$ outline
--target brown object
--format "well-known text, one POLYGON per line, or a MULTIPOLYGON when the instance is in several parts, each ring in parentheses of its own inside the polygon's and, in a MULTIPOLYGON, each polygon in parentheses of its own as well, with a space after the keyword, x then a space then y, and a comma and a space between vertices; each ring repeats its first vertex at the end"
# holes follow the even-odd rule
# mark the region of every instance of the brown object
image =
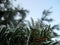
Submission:
POLYGON ((45 37, 41 37, 34 40, 37 42, 40 42, 48 39, 45 37))

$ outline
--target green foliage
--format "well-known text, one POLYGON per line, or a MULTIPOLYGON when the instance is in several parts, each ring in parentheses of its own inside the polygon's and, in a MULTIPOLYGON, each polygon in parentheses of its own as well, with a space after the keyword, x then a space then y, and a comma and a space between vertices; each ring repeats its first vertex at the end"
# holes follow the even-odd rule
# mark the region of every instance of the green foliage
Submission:
MULTIPOLYGON (((0 5, 0 25, 7 25, 7 24, 11 25, 11 21, 15 26, 24 20, 26 16, 26 14, 28 11, 22 8, 20 9, 17 7, 13 7, 11 3, 10 4, 11 1, 10 0, 6 0, 3 4, 5 6, 1 7, 0 5), (22 19, 16 20, 13 18, 17 15, 20 15, 18 16, 22 19), (3 20, 1 19, 4 18, 3 20), (2 8, 2 9, 1 10, 1 8, 2 8)), ((1 3, 1 5, 2 5, 2 4, 1 3)))
POLYGON ((29 30, 27 30, 28 28, 26 27, 26 24, 24 23, 24 19, 25 19, 26 15, 27 12, 29 12, 26 10, 22 8, 20 9, 18 7, 14 7, 14 10, 12 4, 10 3, 10 0, 6 0, 6 2, 4 2, 4 0, 2 0, 3 2, 2 3, 0 3, 0 5, 2 5, 2 4, 5 5, 3 7, 2 6, 0 6, 0 25, 2 27, 3 26, 3 28, 0 29, 0 45, 24 45, 26 43, 27 37, 28 36, 28 32, 29 30), (18 20, 14 19, 16 15, 18 15, 19 12, 19 17, 21 17, 21 19, 18 20), (4 18, 2 19, 2 18, 4 18), (4 2, 4 3, 3 2, 4 2), (5 27, 4 26, 5 26, 5 27))
MULTIPOLYGON (((53 21, 53 19, 52 18, 48 19, 47 17, 52 13, 48 10, 44 10, 43 13, 43 14, 41 18, 42 19, 39 19, 36 21, 33 20, 33 18, 31 18, 31 22, 28 21, 28 24, 25 23, 24 20, 26 16, 26 14, 28 11, 22 8, 14 7, 14 10, 12 5, 10 1, 11 0, 6 0, 4 3, 4 0, 1 0, 0 3, 1 4, 5 5, 3 6, 4 7, 0 6, 0 45, 54 45, 58 43, 57 41, 55 42, 52 40, 50 39, 56 37, 56 36, 60 36, 58 35, 54 32, 54 28, 55 29, 59 30, 59 25, 55 25, 51 26, 51 24, 47 24, 43 21, 49 22, 48 23, 53 21), (15 17, 16 15, 20 15, 18 16, 21 17, 20 19, 16 20, 15 17), (5 19, 2 19, 3 18, 5 19)), ((16 1, 17 0, 15 0, 15 1, 16 1)))
MULTIPOLYGON (((29 26, 31 31, 30 31, 31 33, 30 33, 30 40, 29 40, 29 45, 39 45, 40 43, 41 45, 49 45, 49 43, 46 43, 46 44, 44 42, 52 41, 51 38, 57 37, 56 36, 60 36, 58 35, 54 32, 54 29, 56 29, 59 30, 59 25, 54 25, 54 26, 51 26, 51 24, 45 24, 44 21, 48 22, 48 23, 54 20, 53 19, 48 19, 47 16, 51 13, 47 9, 46 12, 45 12, 45 10, 43 11, 43 15, 41 19, 35 22, 32 18, 31 21, 33 22, 31 24, 29 23, 29 26), (45 13, 46 13, 46 14, 45 13)), ((54 45, 55 43, 50 45, 54 45)), ((52 42, 51 42, 52 43, 52 42)))

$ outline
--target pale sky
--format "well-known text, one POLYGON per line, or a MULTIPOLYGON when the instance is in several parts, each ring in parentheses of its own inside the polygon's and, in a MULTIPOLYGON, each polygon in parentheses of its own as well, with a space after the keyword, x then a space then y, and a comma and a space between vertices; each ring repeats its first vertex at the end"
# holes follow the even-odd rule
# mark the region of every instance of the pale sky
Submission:
POLYGON ((52 9, 50 9, 52 12, 51 16, 49 16, 53 18, 55 22, 53 23, 60 23, 59 18, 60 20, 60 14, 59 16, 60 12, 60 0, 16 0, 20 3, 18 4, 25 9, 26 9, 30 12, 29 13, 27 16, 28 21, 30 18, 31 17, 35 18, 33 19, 41 18, 42 13, 44 9, 48 9, 52 7, 52 9))

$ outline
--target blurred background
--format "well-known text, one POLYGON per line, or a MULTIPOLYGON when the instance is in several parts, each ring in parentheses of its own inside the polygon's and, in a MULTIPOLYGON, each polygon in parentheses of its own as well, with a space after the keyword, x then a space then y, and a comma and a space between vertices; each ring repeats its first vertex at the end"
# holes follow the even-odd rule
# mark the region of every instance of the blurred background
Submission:
MULTIPOLYGON (((51 25, 60 24, 60 0, 16 0, 18 1, 14 2, 15 7, 18 3, 20 6, 20 7, 24 7, 23 8, 28 10, 29 12, 29 14, 27 14, 26 20, 30 20, 31 16, 34 20, 40 19, 42 15, 42 13, 44 9, 48 10, 48 9, 52 12, 50 16, 49 17, 49 18, 53 18, 55 20, 51 23, 53 24, 51 25), (16 4, 16 5, 15 6, 15 4, 16 4)), ((56 31, 56 30, 54 31, 60 35, 60 31, 56 31)))
POLYGON ((0 44, 3 45, 60 45, 60 14, 59 16, 60 12, 60 0, 0 0, 0 44))

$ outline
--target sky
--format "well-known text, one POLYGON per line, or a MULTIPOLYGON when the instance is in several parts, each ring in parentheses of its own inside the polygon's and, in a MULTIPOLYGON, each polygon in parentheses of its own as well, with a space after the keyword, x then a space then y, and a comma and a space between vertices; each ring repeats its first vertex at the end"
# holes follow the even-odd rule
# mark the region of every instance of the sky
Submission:
POLYGON ((59 14, 60 14, 60 0, 17 0, 17 2, 16 3, 18 3, 21 7, 23 7, 24 9, 27 9, 29 11, 29 13, 26 18, 28 20, 32 17, 36 20, 36 19, 41 18, 43 10, 46 9, 47 10, 50 9, 52 13, 50 17, 54 19, 54 23, 60 23, 59 19, 60 19, 60 15, 59 14), (51 9, 50 8, 51 8, 51 9))
MULTIPOLYGON (((54 24, 60 24, 60 21, 59 20, 60 20, 60 0, 18 0, 15 2, 15 4, 19 4, 21 7, 23 7, 24 9, 27 9, 30 12, 27 14, 26 20, 30 20, 31 16, 34 20, 37 20, 39 18, 40 20, 41 16, 42 16, 42 13, 45 8, 47 10, 50 9, 50 11, 52 12, 51 16, 48 16, 54 19, 54 21, 52 23, 53 26, 54 24), (51 8, 51 9, 50 8, 51 8)), ((60 34, 60 31, 56 31, 57 33, 60 34)))
POLYGON ((41 18, 43 10, 45 9, 47 10, 50 9, 50 10, 53 13, 49 16, 50 17, 54 19, 54 21, 52 22, 52 24, 60 24, 60 21, 59 20, 60 20, 60 0, 17 0, 17 2, 15 2, 20 5, 20 7, 23 7, 24 9, 27 9, 30 12, 27 14, 26 20, 30 20, 31 17, 34 18, 35 21, 36 19, 41 18), (51 9, 50 8, 51 8, 51 9))

